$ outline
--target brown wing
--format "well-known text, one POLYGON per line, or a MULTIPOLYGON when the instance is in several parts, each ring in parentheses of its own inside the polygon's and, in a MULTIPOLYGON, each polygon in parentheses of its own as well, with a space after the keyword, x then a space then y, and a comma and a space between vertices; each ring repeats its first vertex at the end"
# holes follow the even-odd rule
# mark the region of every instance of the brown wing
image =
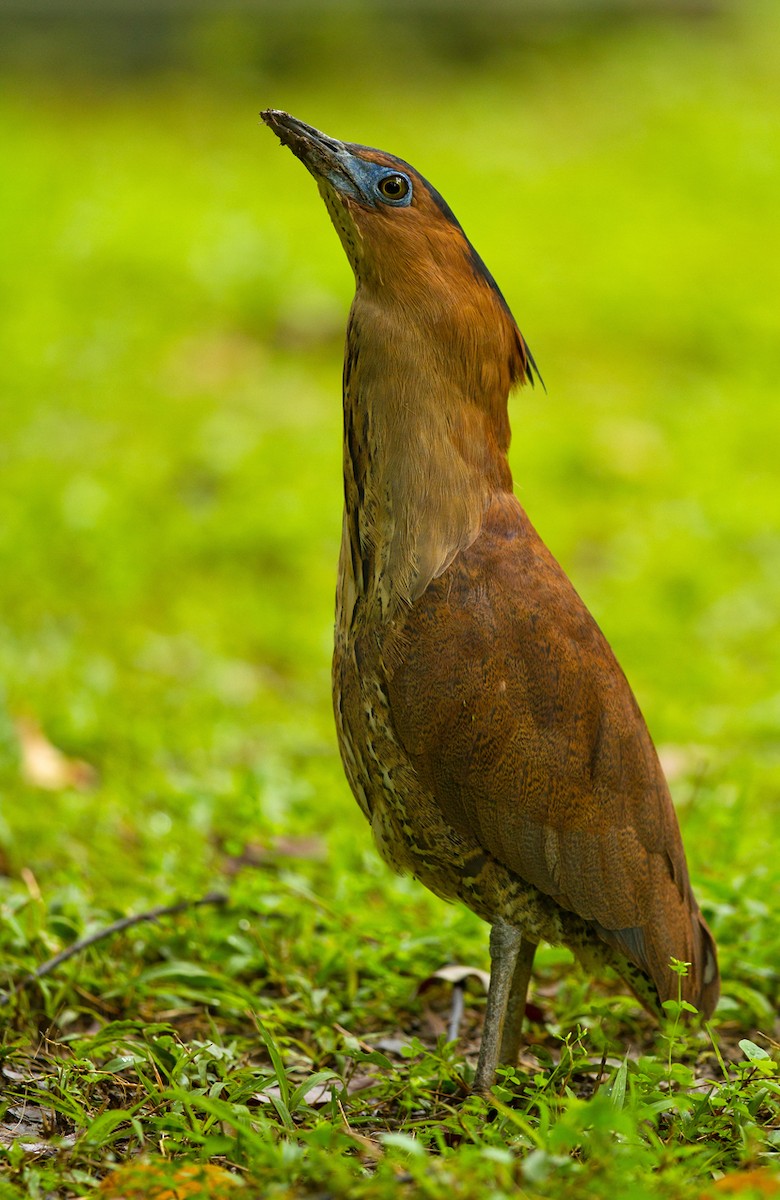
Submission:
POLYGON ((607 642, 560 567, 545 548, 513 495, 493 503, 480 536, 414 604, 402 627, 403 650, 388 680, 390 705, 399 738, 447 818, 456 828, 473 835, 492 856, 570 911, 593 922, 595 931, 649 975, 663 1000, 677 995, 677 982, 668 965, 671 956, 693 964, 683 995, 708 1012, 717 1001, 717 970, 713 943, 692 894, 676 816, 652 742, 631 690, 607 642))

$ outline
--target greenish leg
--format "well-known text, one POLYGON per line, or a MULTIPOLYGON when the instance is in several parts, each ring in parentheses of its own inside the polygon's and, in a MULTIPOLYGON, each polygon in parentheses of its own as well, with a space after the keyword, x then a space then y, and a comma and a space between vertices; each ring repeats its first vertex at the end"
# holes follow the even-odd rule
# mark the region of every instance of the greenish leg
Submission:
POLYGON ((503 1049, 502 1037, 507 1008, 513 986, 516 965, 522 942, 520 931, 499 918, 491 927, 490 942, 491 971, 485 1018, 478 1062, 474 1083, 474 1090, 483 1094, 488 1093, 493 1084, 500 1053, 503 1049))
POLYGON ((536 943, 522 937, 515 965, 504 1021, 500 1055, 501 1065, 516 1066, 519 1052, 528 991, 536 947, 536 943))

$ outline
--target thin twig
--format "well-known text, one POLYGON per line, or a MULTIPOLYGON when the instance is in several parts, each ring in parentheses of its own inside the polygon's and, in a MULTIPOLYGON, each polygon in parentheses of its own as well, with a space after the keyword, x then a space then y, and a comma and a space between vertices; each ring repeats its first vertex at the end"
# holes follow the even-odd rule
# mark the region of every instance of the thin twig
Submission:
POLYGON ((115 934, 142 923, 155 921, 162 917, 176 915, 189 909, 209 905, 225 905, 229 898, 224 894, 214 892, 195 900, 185 900, 172 905, 159 906, 149 911, 122 918, 92 934, 78 940, 16 983, 8 992, 0 996, 0 1006, 5 1005, 26 987, 49 974, 59 966, 94 944, 115 934))

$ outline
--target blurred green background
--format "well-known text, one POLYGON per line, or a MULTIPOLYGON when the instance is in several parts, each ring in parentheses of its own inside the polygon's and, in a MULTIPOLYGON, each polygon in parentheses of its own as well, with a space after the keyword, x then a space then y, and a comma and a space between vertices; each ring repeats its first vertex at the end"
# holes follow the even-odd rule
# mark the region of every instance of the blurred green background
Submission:
POLYGON ((261 107, 283 107, 335 136, 385 148, 413 162, 444 194, 501 285, 548 385, 513 398, 513 468, 521 500, 606 631, 634 686, 669 769, 696 880, 708 911, 727 921, 736 895, 776 889, 780 782, 780 548, 778 483, 780 339, 780 20, 776 3, 319 4, 155 4, 5 4, 0 17, 0 763, 2 865, 9 894, 31 885, 118 908, 207 887, 227 852, 278 833, 322 833, 334 870, 373 871, 388 895, 415 894, 377 865, 339 766, 330 712, 329 666, 340 513, 340 376, 343 329, 353 281, 311 178, 257 121, 261 107), (47 789, 35 761, 35 738, 67 755, 47 789))

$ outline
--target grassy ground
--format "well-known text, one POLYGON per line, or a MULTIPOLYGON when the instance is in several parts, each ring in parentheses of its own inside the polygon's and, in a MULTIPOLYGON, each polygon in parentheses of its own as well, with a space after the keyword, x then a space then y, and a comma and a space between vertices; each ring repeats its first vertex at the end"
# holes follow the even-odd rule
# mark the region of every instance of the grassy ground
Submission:
POLYGON ((780 254, 780 69, 768 8, 764 20, 626 30, 575 46, 551 44, 490 73, 430 74, 394 90, 385 72, 366 69, 350 95, 333 87, 149 79, 119 88, 7 87, 0 103, 5 185, 0 197, 0 613, 0 931, 6 988, 43 960, 121 915, 219 888, 229 905, 199 908, 104 941, 13 998, 3 1009, 0 1197, 88 1195, 117 1164, 141 1154, 147 1175, 102 1183, 101 1196, 150 1195, 185 1164, 213 1164, 193 1194, 219 1195, 236 1178, 252 1196, 699 1195, 725 1172, 748 1188, 778 1159, 780 1107, 777 1067, 778 909, 780 502, 777 484, 780 254), (490 1108, 468 1094, 483 1000, 469 991, 462 1043, 446 1044, 446 985, 421 986, 447 961, 487 966, 486 927, 381 867, 340 772, 329 708, 329 660, 340 509, 340 353, 350 274, 311 179, 255 120, 263 105, 283 107, 341 137, 380 145, 408 157, 441 188, 503 287, 549 387, 513 401, 515 479, 525 505, 606 630, 633 683, 668 766, 699 897, 720 943, 725 992, 711 1036, 670 1026, 661 1036, 610 983, 588 981, 558 949, 539 954, 529 1050, 490 1108))

